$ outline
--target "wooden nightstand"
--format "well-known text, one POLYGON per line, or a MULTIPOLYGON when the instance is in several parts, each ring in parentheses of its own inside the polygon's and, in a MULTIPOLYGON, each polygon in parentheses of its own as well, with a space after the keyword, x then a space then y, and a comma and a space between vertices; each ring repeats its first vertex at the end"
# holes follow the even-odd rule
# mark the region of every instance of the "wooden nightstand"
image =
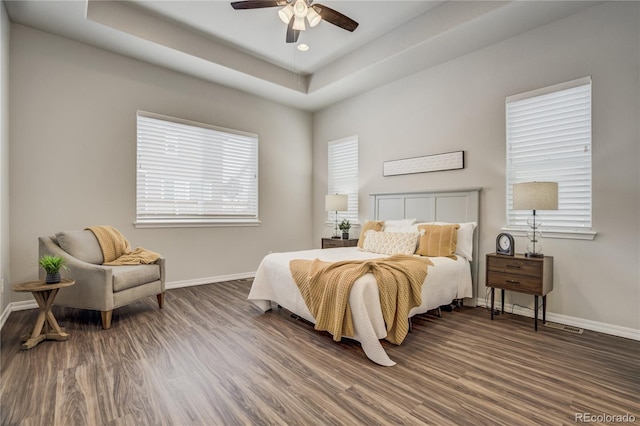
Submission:
POLYGON ((494 307, 494 293, 496 288, 501 289, 502 309, 504 314, 504 291, 507 290, 530 294, 534 295, 534 327, 537 332, 538 316, 538 296, 542 296, 543 318, 543 325, 546 321, 546 294, 553 289, 553 257, 547 256, 537 258, 529 257, 519 254, 512 256, 500 255, 494 253, 486 255, 486 286, 491 288, 491 317, 493 321, 494 307))
POLYGON ((345 247, 353 247, 357 246, 358 239, 340 239, 326 238, 322 238, 322 249, 332 248, 345 247))

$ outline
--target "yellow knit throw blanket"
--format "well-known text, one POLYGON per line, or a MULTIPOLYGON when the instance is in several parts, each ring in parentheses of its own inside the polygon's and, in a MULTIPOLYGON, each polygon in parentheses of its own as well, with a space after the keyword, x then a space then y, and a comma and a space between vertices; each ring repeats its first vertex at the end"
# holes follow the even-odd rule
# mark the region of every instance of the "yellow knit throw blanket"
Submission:
POLYGON ((342 336, 354 337, 352 314, 348 301, 353 283, 360 277, 369 272, 373 273, 378 283, 381 307, 387 330, 386 340, 395 344, 401 344, 408 332, 408 313, 412 308, 421 304, 421 289, 427 274, 427 267, 433 263, 427 258, 404 255, 395 255, 388 258, 358 261, 352 260, 336 262, 325 262, 318 260, 291 260, 290 267, 293 277, 308 308, 316 320, 315 329, 329 331, 333 336, 334 341, 339 341, 342 336))
POLYGON ((116 229, 110 226, 95 226, 86 228, 94 233, 101 247, 104 259, 103 265, 126 265, 151 264, 161 257, 158 253, 142 248, 137 248, 132 251, 129 243, 123 235, 116 229))

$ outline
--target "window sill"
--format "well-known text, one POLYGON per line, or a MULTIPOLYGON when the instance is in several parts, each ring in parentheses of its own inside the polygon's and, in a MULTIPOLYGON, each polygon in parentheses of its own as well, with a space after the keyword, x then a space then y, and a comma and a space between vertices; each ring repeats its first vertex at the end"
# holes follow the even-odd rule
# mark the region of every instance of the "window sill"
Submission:
MULTIPOLYGON (((585 240, 594 240, 597 232, 593 231, 581 230, 541 230, 542 234, 542 238, 564 239, 585 240)), ((500 230, 508 232, 514 236, 521 237, 527 237, 527 229, 517 229, 504 227, 500 230)))
POLYGON ((179 222, 171 221, 166 222, 160 221, 156 221, 134 222, 134 228, 191 228, 220 227, 245 227, 260 226, 261 222, 257 219, 253 220, 242 219, 244 220, 232 220, 210 221, 183 221, 179 222))

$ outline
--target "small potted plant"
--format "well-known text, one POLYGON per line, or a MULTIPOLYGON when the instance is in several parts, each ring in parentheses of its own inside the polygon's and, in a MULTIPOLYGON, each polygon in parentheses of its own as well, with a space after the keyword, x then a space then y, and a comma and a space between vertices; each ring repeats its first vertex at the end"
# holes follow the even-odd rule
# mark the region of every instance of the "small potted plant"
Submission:
POLYGON ((64 258, 58 256, 44 255, 39 258, 38 264, 44 269, 46 273, 45 282, 48 284, 52 284, 60 282, 61 278, 60 273, 60 269, 67 269, 65 264, 66 262, 64 258))
POLYGON ((339 228, 342 232, 342 239, 349 239, 349 230, 351 227, 349 220, 345 219, 344 218, 340 224, 339 223, 339 228))

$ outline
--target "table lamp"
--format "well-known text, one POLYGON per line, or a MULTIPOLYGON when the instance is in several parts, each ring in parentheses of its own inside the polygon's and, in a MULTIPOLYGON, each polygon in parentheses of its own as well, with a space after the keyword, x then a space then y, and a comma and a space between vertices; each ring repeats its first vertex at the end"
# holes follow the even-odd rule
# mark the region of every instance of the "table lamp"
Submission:
POLYGON ((338 211, 348 211, 348 195, 344 194, 327 194, 325 198, 325 211, 335 211, 335 221, 334 234, 331 238, 340 238, 338 230, 338 211))
POLYGON ((530 241, 525 256, 530 257, 544 257, 541 251, 542 246, 539 240, 541 236, 540 226, 541 222, 536 219, 536 210, 558 210, 558 184, 555 182, 527 182, 513 185, 513 210, 532 210, 533 214, 526 222, 532 229, 526 233, 530 241))

